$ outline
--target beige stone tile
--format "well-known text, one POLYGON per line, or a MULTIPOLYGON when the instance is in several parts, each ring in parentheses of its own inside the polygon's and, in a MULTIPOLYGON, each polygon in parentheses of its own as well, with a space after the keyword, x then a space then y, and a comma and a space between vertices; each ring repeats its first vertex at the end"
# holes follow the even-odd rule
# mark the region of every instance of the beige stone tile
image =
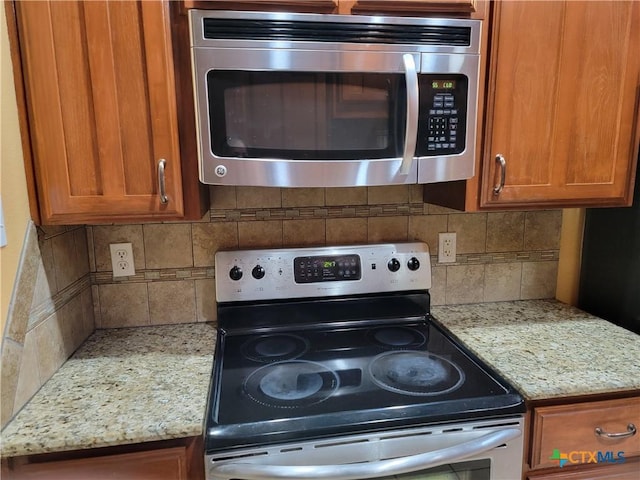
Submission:
POLYGON ((122 283, 120 284, 109 284, 99 285, 100 313, 100 320, 96 328, 113 328, 150 325, 147 283, 122 283))
POLYGON ((409 241, 418 241, 427 243, 431 255, 438 255, 438 234, 447 231, 447 215, 426 215, 414 216, 409 216, 409 232, 408 237, 409 241))
POLYGON ((325 188, 281 188, 282 202, 282 207, 288 208, 293 207, 325 206, 325 188))
POLYGON ((407 241, 408 235, 408 216, 397 216, 393 217, 368 217, 368 242, 371 243, 396 242, 403 242, 407 241))
POLYGON ((112 271, 111 262, 110 249, 109 245, 113 243, 131 243, 134 259, 134 266, 137 271, 145 268, 145 253, 143 237, 143 229, 142 225, 119 225, 115 226, 93 226, 93 243, 95 262, 95 268, 97 272, 112 271))
POLYGON ((181 281, 170 281, 152 282, 148 284, 150 321, 152 325, 187 323, 192 323, 196 321, 196 296, 194 280, 183 280, 181 281))
POLYGON ((82 277, 90 272, 89 255, 87 233, 85 227, 81 227, 73 231, 73 235, 75 247, 75 260, 74 264, 76 269, 76 280, 82 277))
POLYGON ((407 186, 409 194, 409 202, 413 204, 419 203, 417 204, 423 203, 424 191, 424 185, 417 184, 413 185, 409 185, 407 186))
POLYGON ((96 267, 95 250, 93 236, 93 226, 86 226, 86 231, 88 252, 89 270, 91 272, 96 272, 96 267))
POLYGON ((236 187, 230 186, 209 186, 210 203, 211 209, 233 209, 237 208, 236 191, 236 187))
POLYGON ((559 249, 561 227, 562 221, 562 210, 551 210, 549 211, 534 211, 526 213, 525 226, 524 246, 525 250, 552 250, 559 249))
POLYGON ((93 313, 94 329, 99 328, 102 322, 101 320, 100 295, 100 289, 98 285, 91 285, 91 294, 93 313))
POLYGON ((368 197, 367 202, 369 205, 388 204, 405 204, 409 202, 409 190, 408 186, 402 185, 393 185, 389 186, 382 186, 368 187, 368 197))
POLYGON ((41 238, 39 241, 39 247, 40 257, 38 260, 38 273, 32 303, 36 306, 47 300, 58 292, 55 276, 55 269, 53 257, 52 240, 41 238))
POLYGON ((143 229, 146 269, 153 269, 191 267, 193 266, 193 248, 191 231, 192 227, 191 224, 144 224, 143 229))
POLYGON ((276 248, 282 246, 283 236, 283 228, 282 221, 275 220, 269 221, 251 221, 238 223, 238 232, 239 248, 244 249, 272 247, 276 248))
POLYGON ((367 243, 368 235, 368 223, 367 218, 330 218, 326 220, 326 245, 333 245, 363 244, 367 243))
POLYGON ((557 279, 558 262, 554 261, 549 261, 545 262, 523 262, 522 281, 520 299, 526 299, 555 298, 557 279))
POLYGON ((76 262, 76 250, 74 238, 74 230, 56 236, 52 238, 52 243, 56 282, 59 290, 62 290, 70 285, 78 279, 78 268, 76 262))
POLYGON ((37 344, 38 368, 42 383, 46 382, 59 368, 66 360, 68 356, 65 349, 62 330, 57 313, 54 313, 41 323, 36 326, 32 331, 35 335, 35 339, 37 344))
POLYGON ((193 251, 194 267, 214 266, 215 253, 220 250, 233 249, 238 249, 238 226, 237 222, 226 222, 222 223, 201 223, 192 225, 193 247, 193 251))
POLYGON ((196 320, 199 322, 217 322, 217 307, 215 285, 215 279, 205 279, 195 280, 196 296, 196 320))
POLYGON ((0 383, 0 421, 2 429, 12 417, 14 402, 19 376, 20 366, 22 359, 23 349, 23 345, 6 338, 2 342, 1 358, 0 383))
POLYGON ((522 263, 517 262, 511 263, 503 263, 489 264, 485 265, 484 292, 484 302, 490 302, 518 300, 520 297, 520 289, 522 274, 522 263))
POLYGON ((267 208, 282 208, 281 188, 263 187, 236 187, 237 199, 237 209, 254 208, 262 209, 267 208))
POLYGON ((523 250, 524 244, 524 228, 525 212, 496 212, 487 214, 487 239, 486 252, 504 252, 519 251, 523 250))
POLYGON ((483 290, 485 265, 456 265, 447 267, 446 294, 446 304, 454 304, 477 303, 483 301, 484 294, 483 290))
POLYGON ((9 307, 4 335, 21 344, 23 343, 27 331, 31 307, 37 280, 41 259, 36 229, 32 222, 28 222, 25 243, 20 257, 9 307))
POLYGON ((447 271, 447 267, 434 266, 432 269, 432 286, 430 290, 430 297, 431 305, 444 305, 446 302, 446 289, 447 271))
POLYGON ((309 219, 307 220, 289 220, 283 221, 283 246, 304 246, 325 245, 325 219, 309 219))
MULTIPOLYGON (((460 214, 460 211, 446 207, 441 206, 432 204, 425 204, 425 209, 426 213, 431 214, 437 215, 446 214, 460 214)), ((424 188, 430 188, 426 184, 424 188)))
POLYGON ((80 295, 83 314, 83 330, 85 339, 95 331, 95 313, 93 299, 92 297, 93 287, 91 287, 83 290, 80 295))
POLYGON ((448 215, 448 232, 457 232, 456 241, 457 254, 480 253, 484 253, 486 249, 487 214, 481 213, 479 214, 452 214, 448 215))
POLYGON ((367 205, 367 187, 338 187, 336 188, 325 188, 325 200, 326 206, 344 206, 367 205))
POLYGON ((13 408, 13 414, 17 413, 35 393, 39 390, 43 383, 41 380, 38 363, 38 350, 36 336, 34 331, 27 333, 21 360, 19 375, 13 408))
POLYGON ((57 312, 58 316, 58 320, 61 330, 64 349, 66 356, 69 357, 86 339, 90 332, 86 332, 85 321, 84 316, 85 312, 81 294, 74 297, 68 302, 57 312))

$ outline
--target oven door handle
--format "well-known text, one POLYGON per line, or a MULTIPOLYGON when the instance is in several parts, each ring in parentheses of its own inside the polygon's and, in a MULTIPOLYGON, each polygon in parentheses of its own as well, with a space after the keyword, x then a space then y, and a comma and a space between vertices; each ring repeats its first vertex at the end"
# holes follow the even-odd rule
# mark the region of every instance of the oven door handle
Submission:
POLYGON ((407 94, 405 139, 402 162, 399 171, 400 175, 408 175, 415 155, 417 139, 418 118, 419 110, 419 90, 416 66, 413 54, 403 54, 403 62, 405 74, 406 90, 407 94))
POLYGON ((416 455, 373 462, 341 465, 316 465, 300 466, 264 465, 245 463, 233 461, 226 463, 214 464, 209 471, 211 478, 223 480, 233 479, 254 480, 295 479, 299 480, 308 479, 357 480, 416 472, 445 464, 454 463, 491 450, 522 435, 521 430, 516 428, 506 428, 460 444, 416 455))

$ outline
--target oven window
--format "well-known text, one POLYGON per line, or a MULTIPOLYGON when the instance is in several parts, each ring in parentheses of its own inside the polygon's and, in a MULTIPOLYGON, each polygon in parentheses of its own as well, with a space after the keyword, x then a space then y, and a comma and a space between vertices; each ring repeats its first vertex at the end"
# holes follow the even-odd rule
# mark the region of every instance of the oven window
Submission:
POLYGON ((464 462, 441 466, 419 472, 410 473, 401 475, 390 476, 381 478, 380 480, 468 480, 490 480, 490 460, 486 459, 474 461, 464 462))
POLYGON ((281 159, 332 160, 395 158, 401 156, 404 139, 406 94, 404 77, 400 74, 358 73, 266 72, 224 71, 211 70, 207 76, 212 154, 221 157, 275 158, 281 159))

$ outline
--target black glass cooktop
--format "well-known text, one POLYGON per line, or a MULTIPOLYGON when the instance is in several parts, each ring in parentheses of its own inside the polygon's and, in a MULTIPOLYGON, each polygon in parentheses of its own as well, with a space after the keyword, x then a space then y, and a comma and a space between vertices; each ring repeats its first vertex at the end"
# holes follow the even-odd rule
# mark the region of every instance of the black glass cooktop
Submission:
POLYGON ((408 425, 414 426, 472 418, 484 418, 524 412, 523 400, 513 388, 456 343, 426 312, 424 294, 403 296, 371 297, 339 302, 296 302, 296 308, 275 304, 219 309, 220 330, 207 424, 207 451, 218 451, 230 448, 323 437, 343 433, 355 433, 408 425))

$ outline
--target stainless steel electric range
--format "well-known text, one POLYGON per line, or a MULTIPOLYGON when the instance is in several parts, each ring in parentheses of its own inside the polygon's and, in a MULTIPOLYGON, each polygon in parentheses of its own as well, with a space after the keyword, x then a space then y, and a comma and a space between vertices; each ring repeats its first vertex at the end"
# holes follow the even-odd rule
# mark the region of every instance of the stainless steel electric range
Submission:
POLYGON ((377 478, 512 480, 520 478, 522 465, 524 401, 517 391, 449 335, 430 314, 431 263, 428 247, 423 242, 332 247, 217 252, 215 267, 219 327, 205 433, 207 479, 354 479, 377 478))

